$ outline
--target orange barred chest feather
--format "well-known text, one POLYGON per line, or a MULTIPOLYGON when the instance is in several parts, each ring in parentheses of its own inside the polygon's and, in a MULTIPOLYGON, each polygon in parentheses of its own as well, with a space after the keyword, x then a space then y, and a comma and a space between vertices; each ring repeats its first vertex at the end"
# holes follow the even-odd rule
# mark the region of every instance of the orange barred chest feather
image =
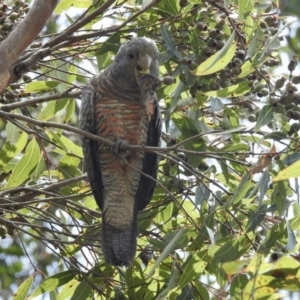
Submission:
MULTIPOLYGON (((138 187, 141 174, 137 170, 142 170, 142 160, 145 154, 140 151, 130 151, 129 155, 125 157, 126 163, 119 157, 113 154, 109 147, 105 145, 100 146, 99 158, 102 170, 102 178, 105 188, 106 193, 104 207, 104 218, 110 225, 120 229, 131 224, 135 202, 134 198, 138 187)), ((124 100, 124 101, 101 98, 95 105, 95 114, 97 118, 96 124, 97 130, 103 137, 114 142, 119 139, 123 139, 130 144, 135 145, 145 145, 147 140, 147 132, 149 124, 149 118, 147 115, 146 108, 142 109, 138 101, 132 101, 124 100)))
POLYGON ((147 132, 149 121, 146 115, 146 109, 141 108, 140 104, 136 101, 130 101, 126 100, 124 101, 108 99, 102 99, 95 104, 95 114, 97 117, 97 131, 101 133, 102 136, 114 142, 119 139, 123 139, 130 144, 135 145, 145 145, 147 138, 147 132))

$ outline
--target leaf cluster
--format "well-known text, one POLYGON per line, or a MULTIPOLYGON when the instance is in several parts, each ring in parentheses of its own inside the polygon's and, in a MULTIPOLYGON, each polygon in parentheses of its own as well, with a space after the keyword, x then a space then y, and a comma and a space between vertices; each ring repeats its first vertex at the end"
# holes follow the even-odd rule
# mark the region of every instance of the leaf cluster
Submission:
MULTIPOLYGON (((279 299, 280 290, 299 291, 299 258, 295 253, 300 222, 298 181, 289 179, 299 177, 299 77, 297 73, 297 56, 291 57, 284 70, 285 74, 277 75, 273 68, 280 64, 281 37, 291 23, 281 17, 277 1, 264 1, 156 0, 141 6, 130 1, 78 1, 62 0, 56 7, 53 17, 16 62, 14 69, 18 76, 5 88, 0 109, 0 235, 7 244, 0 247, 2 252, 19 245, 18 257, 29 260, 31 264, 13 299, 30 299, 49 292, 54 299, 76 298, 81 299, 212 299, 216 297, 231 299, 279 299), (164 123, 161 148, 144 150, 158 152, 161 158, 156 190, 150 204, 139 216, 139 233, 137 256, 132 267, 125 269, 114 268, 105 264, 100 248, 101 214, 92 196, 84 171, 78 120, 80 105, 80 90, 90 77, 108 66, 121 45, 134 36, 145 36, 154 39, 160 51, 160 77, 172 76, 171 84, 161 86, 157 93, 164 123), (42 252, 43 261, 36 253, 42 252), (59 257, 61 265, 56 264, 59 257)), ((19 5, 2 4, 2 24, 16 22, 11 16, 15 11, 21 19, 27 8, 27 1, 18 1, 19 5)), ((21 266, 12 261, 7 264, 14 270, 5 286, 7 290, 15 282, 21 266)), ((14 27, 10 26, 1 37, 5 40, 14 27)), ((9 258, 15 254, 7 252, 9 258)))

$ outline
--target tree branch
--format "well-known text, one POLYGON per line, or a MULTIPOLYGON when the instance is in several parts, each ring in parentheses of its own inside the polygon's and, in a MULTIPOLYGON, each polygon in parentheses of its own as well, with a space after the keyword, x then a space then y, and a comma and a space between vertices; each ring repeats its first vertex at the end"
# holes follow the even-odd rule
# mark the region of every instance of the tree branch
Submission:
POLYGON ((35 0, 31 8, 26 16, 0 45, 0 92, 1 94, 8 84, 12 82, 17 81, 17 77, 12 70, 13 66, 16 61, 41 31, 48 19, 52 14, 59 0, 35 0))
POLYGON ((0 106, 1 110, 5 111, 9 111, 20 108, 41 103, 60 99, 69 98, 80 98, 81 92, 81 90, 77 91, 70 91, 68 90, 64 92, 56 94, 38 97, 33 98, 28 100, 11 103, 0 106))
MULTIPOLYGON (((75 127, 60 123, 40 121, 33 118, 28 117, 18 114, 11 113, 0 110, 0 117, 9 121, 12 119, 20 120, 43 128, 46 127, 58 128, 84 136, 88 138, 102 143, 106 145, 111 147, 115 145, 115 143, 109 140, 97 135, 92 134, 86 131, 81 130, 75 127)), ((221 130, 211 130, 211 131, 199 134, 191 137, 179 143, 169 147, 156 147, 135 145, 127 144, 124 149, 130 149, 138 151, 152 152, 157 153, 167 153, 171 151, 178 152, 182 152, 209 157, 214 154, 218 155, 223 154, 236 154, 236 152, 219 152, 213 153, 215 152, 202 152, 185 150, 181 149, 185 142, 201 138, 201 137, 212 134, 219 134, 221 130)), ((249 130, 237 130, 233 133, 254 133, 251 129, 249 130)), ((261 156, 261 153, 257 154, 261 156)))
POLYGON ((0 192, 0 206, 5 206, 5 204, 9 202, 13 207, 13 204, 23 204, 31 199, 32 199, 38 195, 44 194, 45 195, 52 195, 53 197, 52 191, 56 192, 61 188, 68 185, 73 184, 79 181, 86 180, 86 176, 85 174, 74 178, 68 179, 67 179, 53 183, 43 188, 41 188, 37 186, 33 188, 22 187, 18 187, 4 190, 5 191, 0 192), (10 197, 9 199, 5 198, 4 197, 11 194, 21 193, 21 192, 25 194, 10 197))
POLYGON ((79 29, 93 20, 99 15, 104 13, 115 1, 116 0, 107 0, 109 1, 105 1, 103 5, 102 5, 93 12, 85 17, 84 19, 78 20, 76 21, 68 28, 58 36, 54 38, 44 45, 44 47, 49 47, 51 48, 59 43, 64 41, 70 37, 75 32, 79 29))
POLYGON ((90 133, 79 129, 75 127, 63 124, 61 124, 53 122, 47 122, 41 121, 28 117, 18 114, 10 113, 0 110, 0 116, 4 119, 10 119, 8 118, 24 121, 35 125, 43 128, 46 127, 50 127, 62 129, 68 131, 73 132, 86 137, 100 142, 108 146, 113 146, 115 143, 96 135, 90 133))
MULTIPOLYGON (((66 39, 61 39, 60 36, 59 36, 53 39, 57 41, 54 45, 52 41, 47 44, 53 45, 53 51, 54 50, 59 49, 64 46, 66 46, 72 43, 79 42, 86 39, 91 38, 101 37, 110 33, 118 32, 129 23, 146 11, 147 11, 152 7, 162 1, 160 0, 155 0, 151 2, 148 5, 143 8, 139 10, 134 14, 130 16, 127 20, 122 23, 118 25, 110 26, 110 27, 99 30, 97 32, 89 33, 81 35, 70 35, 66 37, 64 38, 66 39), (57 43, 61 42, 61 44, 57 43)), ((86 22, 85 23, 86 18, 82 20, 83 26, 86 22)), ((128 31, 132 32, 132 28, 129 28, 128 31)), ((162 23, 164 22, 159 22, 162 23)))

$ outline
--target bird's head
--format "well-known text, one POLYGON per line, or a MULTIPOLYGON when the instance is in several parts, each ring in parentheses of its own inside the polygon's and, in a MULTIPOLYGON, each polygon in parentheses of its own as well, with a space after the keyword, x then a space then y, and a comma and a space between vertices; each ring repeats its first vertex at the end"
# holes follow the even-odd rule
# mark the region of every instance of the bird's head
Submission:
POLYGON ((125 67, 124 71, 128 72, 128 76, 132 72, 134 72, 135 77, 145 73, 150 73, 158 77, 158 56, 159 52, 154 41, 148 38, 144 37, 139 37, 133 39, 122 46, 116 56, 114 62, 121 67, 122 65, 125 67))

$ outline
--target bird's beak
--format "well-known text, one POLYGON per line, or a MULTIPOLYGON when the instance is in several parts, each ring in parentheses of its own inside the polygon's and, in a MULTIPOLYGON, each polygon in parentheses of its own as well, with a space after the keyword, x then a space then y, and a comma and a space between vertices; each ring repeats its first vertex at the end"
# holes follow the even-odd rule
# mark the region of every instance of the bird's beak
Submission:
POLYGON ((152 59, 146 52, 146 54, 139 58, 137 62, 139 67, 141 68, 141 72, 144 73, 148 73, 149 71, 152 60, 152 59))

